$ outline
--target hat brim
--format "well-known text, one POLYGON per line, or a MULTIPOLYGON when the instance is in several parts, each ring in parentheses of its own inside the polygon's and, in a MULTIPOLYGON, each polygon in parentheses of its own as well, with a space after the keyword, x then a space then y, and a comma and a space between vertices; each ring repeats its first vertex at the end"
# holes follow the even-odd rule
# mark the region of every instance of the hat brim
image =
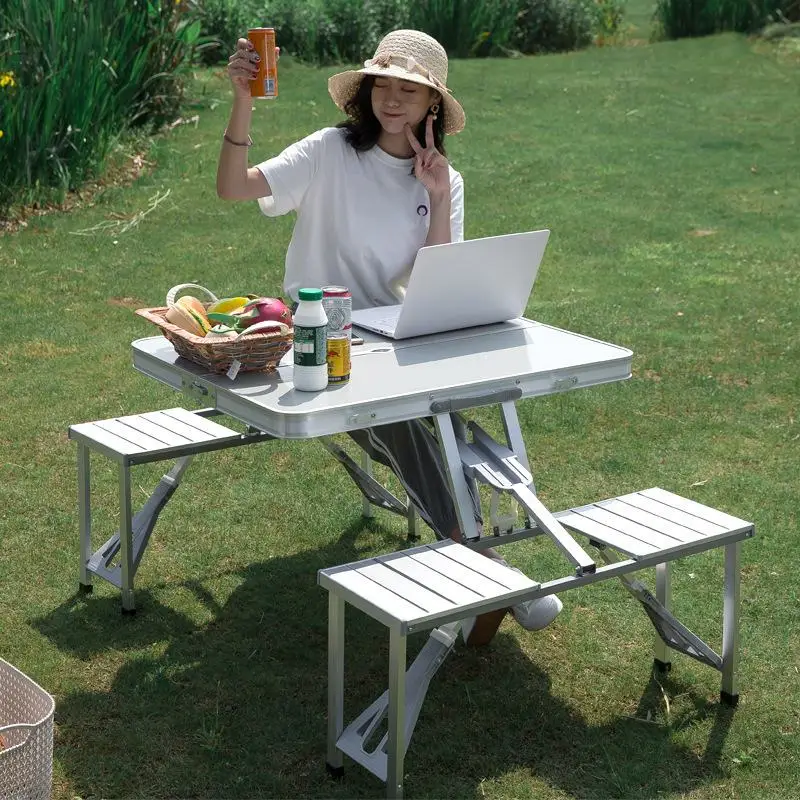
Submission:
POLYGON ((372 66, 357 70, 351 70, 333 75, 328 81, 328 87, 329 93, 335 104, 344 112, 346 105, 355 95, 365 75, 392 77, 427 86, 441 94, 442 102, 444 130, 445 134, 454 134, 463 130, 465 126, 465 114, 463 108, 448 91, 437 86, 425 77, 393 64, 386 67, 372 66))

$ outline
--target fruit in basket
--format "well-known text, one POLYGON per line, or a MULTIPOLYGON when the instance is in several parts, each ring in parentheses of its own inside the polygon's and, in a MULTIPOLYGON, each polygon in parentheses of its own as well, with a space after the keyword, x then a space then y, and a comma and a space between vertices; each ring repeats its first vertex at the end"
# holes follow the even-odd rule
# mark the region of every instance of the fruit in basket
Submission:
MULTIPOLYGON (((205 336, 211 326, 200 303, 202 311, 198 311, 195 304, 184 302, 188 299, 184 297, 180 299, 168 308, 165 317, 167 321, 193 334, 201 337, 205 336)), ((190 298, 198 304, 200 302, 195 298, 190 298)))
POLYGON ((205 338, 235 338, 239 335, 239 331, 234 328, 224 324, 215 324, 207 333, 205 338))
POLYGON ((230 314, 244 307, 249 302, 250 298, 246 296, 235 297, 220 299, 210 304, 206 310, 207 313, 217 313, 230 314))
POLYGON ((248 301, 244 308, 244 311, 236 315, 241 319, 242 325, 246 328, 261 322, 277 322, 288 326, 292 326, 292 314, 288 307, 278 298, 261 297, 248 301))

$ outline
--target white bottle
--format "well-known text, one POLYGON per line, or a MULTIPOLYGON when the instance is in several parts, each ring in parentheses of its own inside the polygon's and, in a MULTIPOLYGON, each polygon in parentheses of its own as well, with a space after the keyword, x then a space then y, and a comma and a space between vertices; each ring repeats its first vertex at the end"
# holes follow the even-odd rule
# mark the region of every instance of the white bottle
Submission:
POLYGON ((314 392, 324 390, 328 384, 327 347, 327 318, 322 303, 323 293, 321 289, 305 288, 299 290, 299 304, 293 316, 294 334, 294 386, 296 390, 314 392))

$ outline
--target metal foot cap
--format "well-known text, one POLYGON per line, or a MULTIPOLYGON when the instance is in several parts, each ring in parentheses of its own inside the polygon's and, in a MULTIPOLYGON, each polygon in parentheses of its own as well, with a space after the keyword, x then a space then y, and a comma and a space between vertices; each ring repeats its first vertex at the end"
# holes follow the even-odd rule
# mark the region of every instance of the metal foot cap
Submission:
POLYGON ((739 694, 730 694, 724 691, 720 691, 720 699, 721 703, 729 707, 734 708, 738 705, 739 699, 739 694))
POLYGON ((335 767, 326 762, 326 770, 331 777, 338 780, 344 778, 344 766, 335 767))

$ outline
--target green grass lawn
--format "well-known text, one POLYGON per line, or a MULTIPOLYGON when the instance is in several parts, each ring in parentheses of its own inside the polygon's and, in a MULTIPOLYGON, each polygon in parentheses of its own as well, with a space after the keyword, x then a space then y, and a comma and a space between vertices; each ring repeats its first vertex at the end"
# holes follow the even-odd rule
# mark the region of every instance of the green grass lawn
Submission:
MULTIPOLYGON (((667 680, 651 679, 652 630, 644 614, 616 582, 566 593, 564 613, 547 631, 528 635, 507 619, 492 646, 477 652, 459 647, 432 686, 406 761, 408 797, 541 798, 797 798, 800 642, 797 554, 800 238, 796 67, 755 51, 744 37, 723 37, 637 47, 606 48, 569 55, 452 65, 452 87, 467 109, 467 130, 448 141, 450 158, 465 177, 468 238, 548 226, 553 232, 528 313, 536 319, 630 347, 635 353, 633 379, 622 384, 523 402, 520 414, 541 498, 553 510, 656 485, 756 521, 757 537, 743 545, 740 704, 735 713, 718 705, 719 674, 677 654, 667 680)), ((70 423, 180 404, 181 398, 130 368, 130 340, 157 333, 130 309, 161 303, 170 285, 193 280, 223 294, 279 292, 292 219, 265 220, 254 205, 225 204, 214 193, 216 159, 230 97, 220 72, 198 75, 196 122, 159 138, 150 156, 157 167, 131 187, 109 189, 81 211, 32 219, 26 231, 0 239, 3 406, 0 429, 0 653, 56 696, 55 797, 374 797, 383 787, 361 768, 350 764, 343 783, 330 783, 325 774, 326 596, 315 584, 316 569, 405 546, 402 520, 385 515, 363 522, 359 497, 342 470, 314 443, 270 443, 199 458, 165 511, 137 576, 139 614, 121 618, 117 592, 101 581, 89 598, 77 597, 76 451, 65 435, 70 423)), ((282 62, 280 101, 256 108, 252 159, 265 158, 304 134, 338 119, 324 87, 328 72, 292 65, 282 62)), ((689 627, 718 644, 721 631, 722 554, 715 552, 680 562, 674 570, 674 607, 689 627)), ((386 644, 382 630, 352 612, 348 623, 349 716, 383 690, 386 644)), ((564 575, 567 567, 552 545, 538 539, 507 549, 509 559, 536 578, 564 575)), ((115 474, 109 463, 94 459, 97 540, 115 526, 115 474)), ((139 468, 133 492, 141 501, 164 469, 139 468)))

